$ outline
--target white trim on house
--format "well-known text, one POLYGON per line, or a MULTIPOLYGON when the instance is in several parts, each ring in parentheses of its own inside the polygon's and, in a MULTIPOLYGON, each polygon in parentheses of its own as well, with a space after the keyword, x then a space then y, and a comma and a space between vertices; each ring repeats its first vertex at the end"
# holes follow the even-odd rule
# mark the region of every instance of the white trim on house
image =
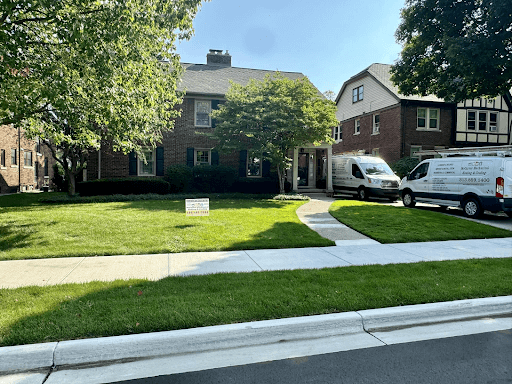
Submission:
POLYGON ((149 148, 142 151, 145 155, 145 160, 141 157, 137 156, 137 176, 156 176, 156 149, 149 148), (152 170, 149 172, 149 168, 152 170))
POLYGON ((261 178, 262 176, 262 170, 263 160, 261 154, 260 156, 256 156, 247 152, 246 167, 246 177, 255 178, 261 178), (259 166, 253 167, 251 168, 255 169, 257 168, 256 174, 250 174, 250 167, 249 169, 250 164, 252 164, 256 165, 256 160, 258 164, 259 162, 259 166), (250 160, 253 159, 254 161, 250 160))
POLYGON ((194 125, 197 127, 212 127, 211 117, 211 113, 212 109, 211 100, 205 99, 194 99, 194 125), (198 114, 200 114, 200 118, 198 120, 198 114), (207 118, 208 122, 205 122, 207 118))
POLYGON ((440 108, 435 108, 417 107, 417 131, 440 131, 440 108))
POLYGON ((194 166, 197 165, 211 165, 211 149, 203 148, 194 148, 194 166), (205 159, 205 152, 206 154, 207 162, 205 159))

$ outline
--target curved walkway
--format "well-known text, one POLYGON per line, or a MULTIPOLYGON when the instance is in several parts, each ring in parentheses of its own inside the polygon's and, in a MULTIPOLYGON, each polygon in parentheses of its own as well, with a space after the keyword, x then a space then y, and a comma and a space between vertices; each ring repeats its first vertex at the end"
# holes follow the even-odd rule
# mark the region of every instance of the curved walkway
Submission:
POLYGON ((310 228, 329 240, 335 241, 337 246, 352 245, 361 245, 380 244, 375 240, 371 239, 364 235, 350 228, 336 220, 329 212, 330 205, 336 200, 321 193, 302 193, 312 198, 309 202, 298 208, 296 212, 300 220, 310 228))

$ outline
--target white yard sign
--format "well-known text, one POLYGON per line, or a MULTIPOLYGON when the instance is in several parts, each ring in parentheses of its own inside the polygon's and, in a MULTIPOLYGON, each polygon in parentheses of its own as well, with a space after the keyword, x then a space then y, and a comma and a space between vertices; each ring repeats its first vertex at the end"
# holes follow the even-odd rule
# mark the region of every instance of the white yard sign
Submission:
POLYGON ((186 199, 186 216, 209 216, 209 201, 208 197, 203 199, 186 199))

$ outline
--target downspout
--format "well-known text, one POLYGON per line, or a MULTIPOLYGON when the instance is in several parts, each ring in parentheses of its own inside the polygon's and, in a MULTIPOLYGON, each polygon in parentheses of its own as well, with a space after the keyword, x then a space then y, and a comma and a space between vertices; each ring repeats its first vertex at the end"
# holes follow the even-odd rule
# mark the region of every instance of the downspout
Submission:
POLYGON ((18 180, 19 178, 18 192, 21 192, 21 129, 19 125, 18 126, 18 180))
POLYGON ((101 179, 101 147, 98 151, 98 177, 97 175, 98 180, 101 179))

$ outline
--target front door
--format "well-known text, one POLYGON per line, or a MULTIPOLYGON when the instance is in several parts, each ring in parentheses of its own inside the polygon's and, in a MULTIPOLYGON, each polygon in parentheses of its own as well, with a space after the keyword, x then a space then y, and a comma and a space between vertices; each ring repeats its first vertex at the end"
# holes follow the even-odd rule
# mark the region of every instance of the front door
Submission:
POLYGON ((298 156, 298 186, 300 187, 309 186, 309 154, 307 153, 299 153, 298 156))

